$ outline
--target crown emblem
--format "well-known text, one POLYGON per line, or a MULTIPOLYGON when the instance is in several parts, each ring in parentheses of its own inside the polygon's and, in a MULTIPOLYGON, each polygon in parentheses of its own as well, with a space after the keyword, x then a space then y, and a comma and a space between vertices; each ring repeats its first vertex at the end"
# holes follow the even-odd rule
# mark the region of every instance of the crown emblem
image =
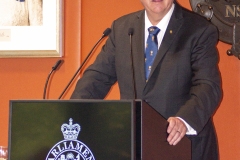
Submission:
POLYGON ((73 124, 73 120, 71 117, 69 120, 69 124, 66 124, 66 123, 61 126, 61 130, 63 134, 65 140, 77 140, 78 135, 81 129, 80 125, 78 124, 73 124))

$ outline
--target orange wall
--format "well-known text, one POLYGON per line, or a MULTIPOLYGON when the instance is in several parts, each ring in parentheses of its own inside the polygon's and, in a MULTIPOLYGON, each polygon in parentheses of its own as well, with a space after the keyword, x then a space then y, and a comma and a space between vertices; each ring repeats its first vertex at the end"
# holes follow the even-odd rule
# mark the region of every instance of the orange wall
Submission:
MULTIPOLYGON (((9 100, 16 99, 42 99, 45 82, 48 75, 52 67, 56 62, 59 58, 0 58, 0 145, 8 145, 8 122, 9 104, 9 100)), ((77 0, 72 0, 70 1, 65 1, 65 16, 64 20, 65 30, 64 37, 65 35, 65 42, 64 57, 61 59, 64 59, 64 63, 58 71, 53 74, 52 78, 49 82, 49 90, 47 98, 52 99, 58 99, 58 98, 70 79, 77 69, 80 63, 79 61, 80 57, 80 34, 81 28, 80 21, 81 1, 77 0)), ((64 98, 69 98, 70 94, 66 94, 64 98)), ((70 88, 69 93, 72 92, 70 88)))
MULTIPOLYGON (((65 23, 65 48, 64 63, 58 71, 53 76, 50 85, 48 96, 51 99, 57 99, 80 64, 79 59, 83 59, 88 53, 107 27, 110 27, 112 20, 113 20, 120 16, 142 8, 140 0, 118 1, 103 0, 99 1, 94 0, 90 1, 86 0, 64 0, 65 4, 65 23)), ((1 102, 0 109, 0 145, 7 145, 8 121, 8 117, 9 99, 41 99, 42 97, 45 80, 51 68, 59 58, 13 58, 11 59, 0 59, 0 98, 1 102)), ((220 57, 219 65, 222 77, 224 96, 221 104, 214 117, 219 142, 220 154, 221 160, 235 160, 240 159, 240 153, 238 150, 240 147, 240 140, 237 135, 240 135, 240 99, 238 95, 240 92, 240 61, 235 57, 230 57, 226 55, 226 50, 232 47, 226 43, 219 42, 218 46, 220 57)), ((106 99, 119 99, 119 95, 117 85, 112 90, 106 99)), ((190 9, 189 0, 179 0, 180 4, 190 9)), ((68 93, 63 98, 68 100, 74 87, 73 84, 68 93)), ((95 59, 96 55, 93 55, 89 61, 88 65, 95 59)), ((96 54, 101 47, 100 45, 96 51, 96 54)))

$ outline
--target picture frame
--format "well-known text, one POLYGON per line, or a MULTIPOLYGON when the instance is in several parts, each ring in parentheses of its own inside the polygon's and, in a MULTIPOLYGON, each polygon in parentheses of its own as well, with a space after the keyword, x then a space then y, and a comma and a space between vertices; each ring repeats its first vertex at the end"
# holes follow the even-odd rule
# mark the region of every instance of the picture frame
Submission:
MULTIPOLYGON (((14 26, 6 26, 0 25, 0 58, 31 57, 62 57, 63 55, 63 13, 64 13, 63 8, 63 0, 42 0, 42 25, 14 26)), ((15 0, 19 3, 25 3, 19 0, 15 0)), ((31 1, 27 0, 25 1, 31 1)), ((23 1, 25 0, 20 0, 23 1)))

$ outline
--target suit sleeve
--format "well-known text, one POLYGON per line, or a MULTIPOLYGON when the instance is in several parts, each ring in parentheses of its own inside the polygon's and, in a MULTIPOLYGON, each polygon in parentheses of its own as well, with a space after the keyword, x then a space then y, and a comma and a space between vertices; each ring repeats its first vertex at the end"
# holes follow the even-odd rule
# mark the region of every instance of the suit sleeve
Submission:
POLYGON ((218 67, 218 52, 216 46, 218 39, 218 34, 216 28, 212 25, 208 25, 204 31, 199 38, 192 50, 191 58, 192 78, 191 82, 192 86, 190 90, 190 98, 180 109, 177 115, 182 118, 194 129, 199 133, 204 127, 213 115, 220 102, 222 96, 221 83, 220 73, 218 67))
POLYGON ((111 87, 116 81, 117 80, 115 68, 115 55, 114 34, 114 30, 112 26, 112 31, 109 36, 108 40, 107 40, 105 45, 103 46, 101 51, 98 55, 94 63, 87 68, 83 75, 83 77, 78 80, 77 84, 73 93, 71 97, 71 99, 102 99, 106 96, 109 91, 111 87))

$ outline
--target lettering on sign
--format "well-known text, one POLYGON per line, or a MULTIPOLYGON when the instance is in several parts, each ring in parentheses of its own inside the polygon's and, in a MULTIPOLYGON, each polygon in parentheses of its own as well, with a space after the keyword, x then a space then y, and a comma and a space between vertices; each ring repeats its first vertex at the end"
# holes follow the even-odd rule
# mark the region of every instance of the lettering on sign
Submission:
POLYGON ((225 5, 226 9, 226 15, 225 16, 226 18, 231 17, 237 17, 235 18, 240 17, 240 5, 225 5))

